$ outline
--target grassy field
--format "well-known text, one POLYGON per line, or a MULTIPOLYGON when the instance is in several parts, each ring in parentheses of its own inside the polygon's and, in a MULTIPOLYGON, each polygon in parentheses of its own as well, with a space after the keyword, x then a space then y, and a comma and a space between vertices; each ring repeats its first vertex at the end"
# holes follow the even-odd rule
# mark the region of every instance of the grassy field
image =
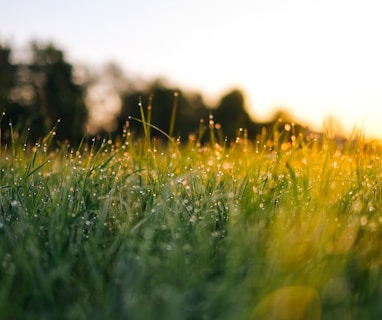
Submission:
POLYGON ((74 149, 66 145, 53 149, 54 132, 33 147, 23 143, 23 137, 12 137, 13 143, 0 147, 0 319, 371 319, 382 319, 382 182, 380 147, 366 143, 360 137, 343 146, 328 138, 319 139, 293 135, 293 126, 286 124, 280 132, 271 136, 265 133, 250 142, 242 131, 234 144, 225 144, 219 137, 219 132, 210 124, 205 133, 210 142, 201 144, 197 134, 181 145, 173 140, 156 141, 150 138, 150 126, 144 125, 146 139, 134 140, 127 129, 120 141, 95 140, 74 149))

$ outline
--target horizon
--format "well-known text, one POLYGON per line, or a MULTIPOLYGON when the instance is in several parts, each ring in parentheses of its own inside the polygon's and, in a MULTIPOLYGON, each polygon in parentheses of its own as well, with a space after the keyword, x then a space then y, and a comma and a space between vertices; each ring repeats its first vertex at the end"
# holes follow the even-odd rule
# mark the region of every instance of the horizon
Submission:
POLYGON ((149 0, 125 2, 117 0, 110 4, 87 2, 76 3, 72 1, 56 4, 41 0, 32 4, 21 1, 6 2, 0 14, 0 42, 9 41, 12 47, 20 48, 33 39, 51 41, 64 51, 68 60, 75 65, 82 64, 100 66, 111 60, 122 67, 126 74, 138 75, 145 79, 163 78, 185 90, 200 92, 207 101, 215 101, 230 89, 238 88, 243 91, 253 119, 264 121, 268 119, 279 109, 287 110, 296 120, 316 129, 323 128, 324 120, 333 117, 343 126, 345 136, 356 127, 364 128, 366 136, 382 139, 382 127, 379 123, 382 113, 382 47, 378 43, 378 31, 382 29, 382 4, 375 0, 342 0, 318 2, 293 0, 286 3, 280 0, 266 1, 200 1, 190 2, 169 0, 158 3, 149 0))

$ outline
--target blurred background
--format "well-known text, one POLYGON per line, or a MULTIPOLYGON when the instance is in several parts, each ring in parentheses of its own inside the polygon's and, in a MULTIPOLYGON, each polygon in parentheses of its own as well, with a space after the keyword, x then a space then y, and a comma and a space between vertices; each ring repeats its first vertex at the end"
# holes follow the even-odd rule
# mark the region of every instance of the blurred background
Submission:
MULTIPOLYGON (((59 138, 75 140, 85 133, 120 132, 129 115, 139 116, 138 101, 140 96, 144 105, 148 105, 152 96, 153 123, 168 132, 175 91, 179 92, 178 101, 178 115, 174 134, 184 136, 198 127, 200 118, 207 119, 211 110, 227 137, 234 137, 238 127, 247 127, 250 135, 258 133, 262 126, 273 123, 281 117, 318 131, 327 125, 333 132, 348 135, 355 126, 363 127, 368 137, 382 138, 382 45, 380 41, 382 26, 382 1, 376 0, 207 0, 186 1, 182 0, 73 1, 57 2, 44 0, 28 1, 2 1, 0 13, 0 111, 5 111, 1 125, 7 127, 11 118, 14 125, 30 127, 37 137, 51 128, 60 117, 61 121, 57 134, 59 138)), ((3 127, 3 139, 6 131, 3 127)))

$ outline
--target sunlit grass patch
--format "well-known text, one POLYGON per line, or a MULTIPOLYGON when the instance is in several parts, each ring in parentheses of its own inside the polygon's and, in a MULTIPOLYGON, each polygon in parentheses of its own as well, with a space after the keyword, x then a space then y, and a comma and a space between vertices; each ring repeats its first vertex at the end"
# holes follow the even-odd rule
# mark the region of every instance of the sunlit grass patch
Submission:
POLYGON ((16 138, 10 145, 2 145, 0 163, 0 281, 0 313, 6 318, 34 318, 201 319, 221 319, 276 318, 283 314, 295 319, 337 319, 342 312, 347 318, 378 319, 382 312, 380 304, 382 256, 379 249, 382 238, 382 200, 380 146, 357 140, 341 145, 328 138, 319 139, 293 135, 284 139, 281 131, 277 137, 265 131, 253 141, 248 140, 243 129, 239 130, 237 139, 232 144, 220 139, 214 126, 205 131, 211 137, 205 144, 197 135, 182 143, 169 135, 164 142, 150 138, 136 139, 127 129, 119 140, 91 139, 74 148, 67 144, 54 147, 54 131, 45 139, 31 146, 16 138))

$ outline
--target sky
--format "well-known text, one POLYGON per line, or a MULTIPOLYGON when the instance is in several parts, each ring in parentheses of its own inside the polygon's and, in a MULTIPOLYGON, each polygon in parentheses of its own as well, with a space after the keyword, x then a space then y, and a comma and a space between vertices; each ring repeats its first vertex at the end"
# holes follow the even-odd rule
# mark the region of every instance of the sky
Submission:
POLYGON ((123 67, 128 76, 129 72, 152 79, 162 77, 182 88, 201 92, 207 100, 214 101, 233 88, 241 88, 245 94, 250 114, 256 120, 267 120, 277 109, 287 109, 295 118, 318 130, 323 128, 324 123, 329 116, 335 117, 346 131, 362 127, 368 136, 382 139, 382 44, 381 40, 382 22, 382 0, 376 0, 147 0, 80 0, 53 1, 43 0, 3 0, 0 6, 0 42, 7 41, 14 47, 26 45, 31 39, 50 40, 66 52, 69 62, 99 65, 112 61, 123 67))

